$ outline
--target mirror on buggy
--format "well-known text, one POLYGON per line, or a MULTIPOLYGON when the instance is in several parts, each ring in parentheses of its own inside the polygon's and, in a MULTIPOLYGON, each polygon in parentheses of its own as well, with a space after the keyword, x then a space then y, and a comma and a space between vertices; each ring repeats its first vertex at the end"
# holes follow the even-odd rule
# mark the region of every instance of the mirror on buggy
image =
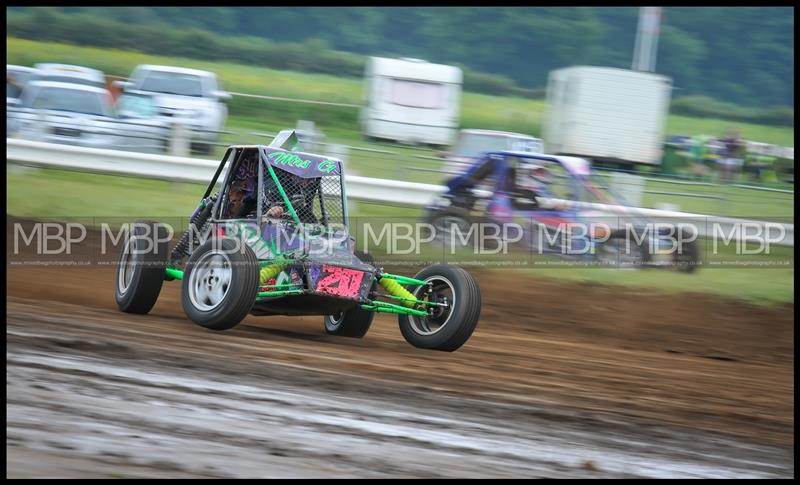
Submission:
POLYGON ((293 129, 289 129, 287 130, 283 130, 278 133, 269 145, 269 147, 282 149, 290 151, 300 150, 304 150, 300 140, 293 129))

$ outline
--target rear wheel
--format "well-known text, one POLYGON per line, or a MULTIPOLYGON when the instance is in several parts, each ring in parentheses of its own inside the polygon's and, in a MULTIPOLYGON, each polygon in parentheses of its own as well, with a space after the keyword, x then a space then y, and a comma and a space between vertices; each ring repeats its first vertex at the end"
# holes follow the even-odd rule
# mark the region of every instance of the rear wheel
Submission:
MULTIPOLYGON (((698 270, 701 263, 698 246, 696 240, 690 240, 682 243, 680 250, 675 250, 673 257, 673 264, 676 270, 687 273, 692 273, 698 270)), ((689 239, 689 235, 685 230, 682 235, 682 239, 685 240, 689 239)))
POLYGON ((225 330, 236 326, 251 311, 257 295, 259 282, 259 263, 251 248, 242 242, 229 238, 210 239, 194 252, 187 262, 182 283, 182 305, 188 318, 199 325, 214 330, 225 330))
POLYGON ((612 232, 607 240, 598 244, 596 248, 596 257, 603 265, 624 268, 628 268, 645 267, 649 265, 652 259, 649 251, 649 240, 646 238, 639 242, 625 230, 617 230, 612 232))
MULTIPOLYGON (((466 246, 472 246, 474 241, 474 235, 470 231, 473 220, 468 210, 457 207, 447 207, 436 211, 431 215, 429 219, 434 231, 434 240, 449 247, 452 244, 457 247, 466 246)), ((422 234, 427 238, 430 234, 422 234)))
POLYGON ((461 268, 447 265, 432 265, 422 270, 414 277, 428 283, 417 288, 407 287, 417 299, 435 303, 424 308, 434 308, 426 317, 411 315, 399 315, 399 324, 402 335, 414 347, 446 351, 454 351, 461 347, 470 337, 478 324, 481 308, 481 299, 480 290, 476 281, 470 274, 461 268))
POLYGON ((324 317, 325 331, 327 334, 354 338, 362 338, 368 331, 374 318, 374 313, 357 307, 350 310, 334 315, 327 315, 324 317))
POLYGON ((168 229, 163 225, 153 221, 138 221, 130 226, 129 236, 126 240, 122 249, 116 273, 116 280, 115 299, 119 309, 125 313, 147 314, 156 303, 165 277, 165 272, 168 255, 168 229))

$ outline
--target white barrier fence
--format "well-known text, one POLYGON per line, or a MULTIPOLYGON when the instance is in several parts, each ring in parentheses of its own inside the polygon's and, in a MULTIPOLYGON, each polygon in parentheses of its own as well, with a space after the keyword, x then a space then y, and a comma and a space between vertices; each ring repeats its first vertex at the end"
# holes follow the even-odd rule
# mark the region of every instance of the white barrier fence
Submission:
MULTIPOLYGON (((219 161, 62 145, 7 138, 7 161, 36 166, 188 182, 208 183, 219 165, 219 161)), ((748 220, 652 209, 569 201, 559 201, 571 206, 588 209, 610 216, 652 218, 660 222, 692 224, 697 228, 701 236, 733 237, 736 241, 764 234, 780 234, 770 240, 773 244, 793 246, 794 234, 794 224, 748 220)), ((424 207, 447 189, 443 186, 364 177, 349 174, 346 178, 349 198, 367 202, 424 207)))

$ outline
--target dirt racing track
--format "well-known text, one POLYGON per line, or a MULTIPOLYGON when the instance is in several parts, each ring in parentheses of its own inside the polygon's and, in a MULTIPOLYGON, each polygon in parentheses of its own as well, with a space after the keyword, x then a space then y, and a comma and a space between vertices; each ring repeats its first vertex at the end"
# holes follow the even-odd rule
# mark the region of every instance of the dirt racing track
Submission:
POLYGON ((483 313, 476 332, 463 348, 451 354, 414 349, 401 337, 395 316, 379 315, 364 340, 325 336, 321 317, 249 317, 232 331, 212 332, 190 322, 182 312, 177 282, 166 283, 159 302, 147 316, 121 314, 114 303, 114 267, 9 267, 7 278, 7 477, 19 477, 784 477, 794 477, 794 305, 764 308, 691 294, 670 295, 601 286, 540 282, 514 274, 475 270, 483 295, 483 313))

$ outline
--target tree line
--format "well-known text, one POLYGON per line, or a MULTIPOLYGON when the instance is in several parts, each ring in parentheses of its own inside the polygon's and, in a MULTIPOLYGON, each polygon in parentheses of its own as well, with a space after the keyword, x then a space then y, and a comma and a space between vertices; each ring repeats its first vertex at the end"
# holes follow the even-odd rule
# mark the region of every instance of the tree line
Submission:
MULTIPOLYGON (((488 94, 542 97, 549 70, 578 64, 630 68, 638 19, 637 7, 468 7, 191 7, 8 7, 7 12, 8 35, 38 40, 49 40, 186 57, 252 63, 266 67, 361 77, 366 55, 422 58, 430 61, 458 65, 465 70, 465 89, 488 94)), ((743 121, 793 125, 794 81, 793 7, 665 7, 663 14, 655 71, 673 77, 675 101, 673 113, 721 117, 743 121)))

